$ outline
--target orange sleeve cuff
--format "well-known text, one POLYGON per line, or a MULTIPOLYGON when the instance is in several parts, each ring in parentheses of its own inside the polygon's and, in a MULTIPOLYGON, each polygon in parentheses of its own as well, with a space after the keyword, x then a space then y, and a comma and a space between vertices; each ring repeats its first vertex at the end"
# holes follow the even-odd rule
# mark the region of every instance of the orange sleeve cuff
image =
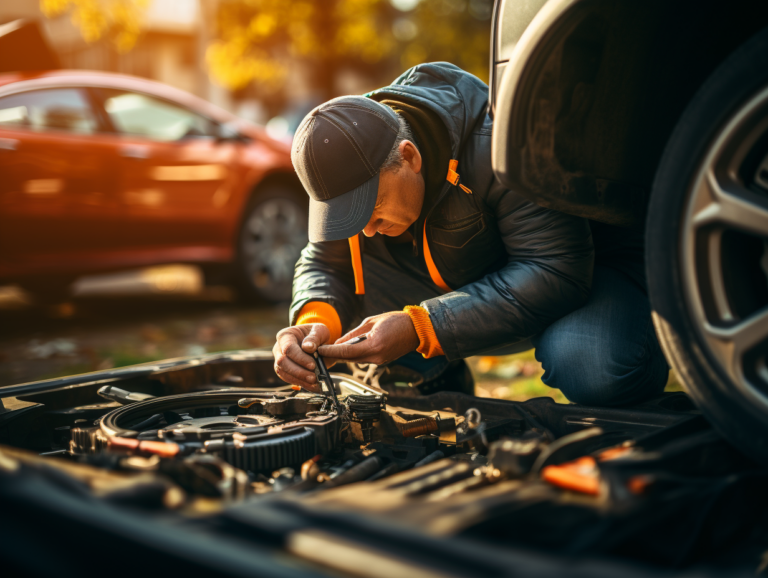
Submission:
POLYGON ((295 325, 315 323, 321 323, 328 327, 330 334, 330 343, 333 343, 342 336, 342 325, 338 314, 332 306, 324 302, 309 302, 302 307, 297 318, 295 325))
POLYGON ((428 311, 422 307, 418 306, 407 306, 403 309, 409 316, 413 324, 419 338, 420 344, 416 351, 422 354, 423 358, 429 358, 445 355, 435 333, 428 311))

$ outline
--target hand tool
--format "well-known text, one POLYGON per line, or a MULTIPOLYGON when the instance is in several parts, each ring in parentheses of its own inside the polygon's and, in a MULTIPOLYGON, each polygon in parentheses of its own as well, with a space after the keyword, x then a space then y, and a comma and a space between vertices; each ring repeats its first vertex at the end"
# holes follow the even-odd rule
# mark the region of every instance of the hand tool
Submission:
POLYGON ((361 342, 366 340, 369 336, 366 334, 362 334, 350 340, 345 343, 347 345, 354 345, 361 342))
POLYGON ((329 391, 329 397, 332 401, 339 416, 341 412, 339 403, 337 398, 333 381, 328 371, 322 356, 316 351, 313 355, 316 361, 315 372, 318 384, 322 384, 324 382, 329 391))

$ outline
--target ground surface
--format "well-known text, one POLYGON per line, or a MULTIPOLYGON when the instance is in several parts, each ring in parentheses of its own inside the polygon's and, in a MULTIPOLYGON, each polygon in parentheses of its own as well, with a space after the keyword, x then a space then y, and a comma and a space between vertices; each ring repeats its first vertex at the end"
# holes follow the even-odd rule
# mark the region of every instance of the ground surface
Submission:
MULTIPOLYGON (((237 303, 228 288, 220 287, 201 290, 195 283, 183 283, 183 276, 179 276, 180 282, 168 284, 166 279, 159 287, 125 288, 125 278, 116 286, 83 292, 69 304, 53 308, 34 307, 24 294, 13 288, 0 288, 0 386, 20 383, 176 357, 247 348, 271 348, 276 332, 287 324, 287 306, 247 306, 237 303)), ((548 395, 559 402, 568 402, 558 390, 554 390, 541 383, 542 369, 531 351, 511 356, 470 358, 469 362, 477 382, 476 392, 479 396, 518 400, 548 395)), ((676 379, 672 376, 667 390, 679 390, 676 379)))

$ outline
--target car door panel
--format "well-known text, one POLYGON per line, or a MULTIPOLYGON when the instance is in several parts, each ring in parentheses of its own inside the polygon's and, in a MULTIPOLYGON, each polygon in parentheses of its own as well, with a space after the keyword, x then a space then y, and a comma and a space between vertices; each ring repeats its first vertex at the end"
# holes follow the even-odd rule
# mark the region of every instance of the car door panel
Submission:
POLYGON ((114 241, 109 234, 120 218, 115 196, 114 172, 116 159, 112 147, 97 133, 100 129, 85 92, 75 88, 59 88, 20 93, 0 99, 0 195, 0 255, 6 266, 25 274, 36 274, 71 271, 85 267, 97 260, 97 253, 114 248, 114 241))
POLYGON ((211 247, 229 247, 231 240, 225 217, 229 208, 228 203, 239 178, 240 171, 234 169, 241 154, 239 143, 216 138, 217 125, 203 116, 172 103, 147 95, 122 91, 103 90, 104 107, 119 134, 120 145, 119 174, 120 202, 129 228, 136 233, 136 244, 145 247, 185 247, 187 258, 194 260, 206 260, 211 247))

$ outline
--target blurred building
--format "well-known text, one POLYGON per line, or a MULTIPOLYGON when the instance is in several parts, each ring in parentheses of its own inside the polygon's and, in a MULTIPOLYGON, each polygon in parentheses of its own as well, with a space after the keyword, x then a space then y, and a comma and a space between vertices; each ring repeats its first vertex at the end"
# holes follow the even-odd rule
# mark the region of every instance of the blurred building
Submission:
MULTIPOLYGON (((135 75, 159 81, 193 93, 231 111, 238 112, 229 91, 210 82, 205 66, 205 49, 212 33, 208 25, 213 22, 217 0, 152 0, 145 15, 142 35, 132 50, 120 54, 106 38, 89 44, 84 40, 68 14, 50 20, 44 16, 37 0, 1 0, 0 5, 0 24, 22 18, 38 20, 65 68, 100 70, 135 75)), ((249 115, 251 120, 261 121, 256 110, 249 115)))

